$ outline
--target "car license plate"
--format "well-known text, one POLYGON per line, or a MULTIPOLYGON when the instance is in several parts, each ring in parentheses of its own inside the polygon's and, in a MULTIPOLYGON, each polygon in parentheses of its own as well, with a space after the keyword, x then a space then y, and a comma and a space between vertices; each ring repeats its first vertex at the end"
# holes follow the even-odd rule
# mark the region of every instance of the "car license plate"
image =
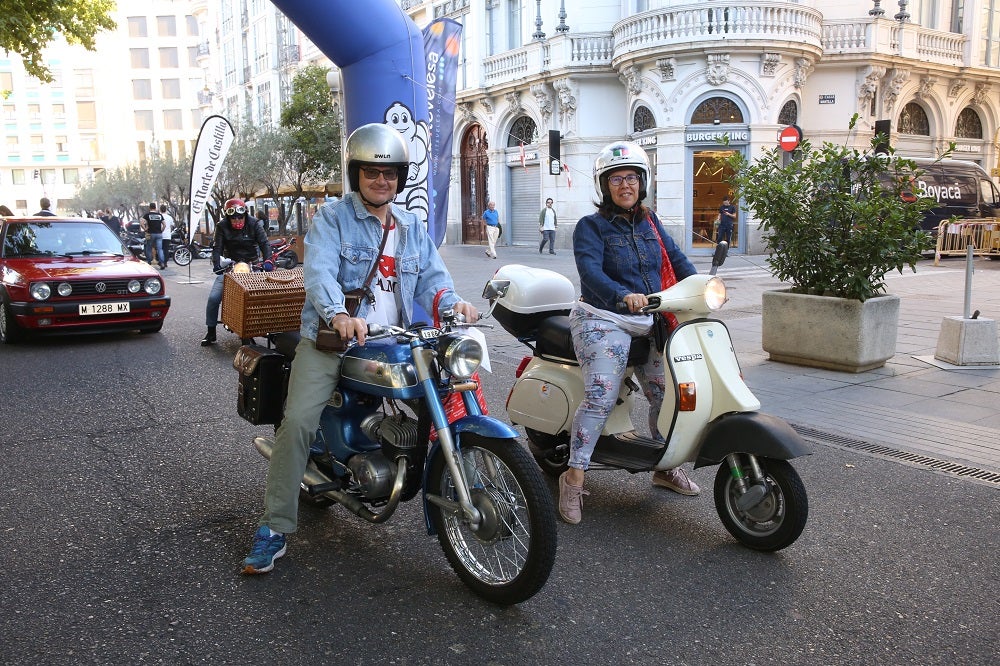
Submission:
POLYGON ((79 305, 79 313, 81 316, 92 315, 102 315, 130 313, 130 302, 109 302, 107 303, 92 303, 79 305))

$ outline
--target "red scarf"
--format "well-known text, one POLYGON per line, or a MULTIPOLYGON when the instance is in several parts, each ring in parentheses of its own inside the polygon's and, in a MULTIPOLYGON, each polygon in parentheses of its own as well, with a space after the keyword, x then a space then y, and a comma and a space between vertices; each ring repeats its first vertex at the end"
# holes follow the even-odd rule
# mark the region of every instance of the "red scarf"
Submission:
MULTIPOLYGON (((676 277, 662 238, 652 217, 652 213, 646 218, 656 236, 661 252, 661 290, 665 289, 677 283, 676 277)), ((661 313, 668 325, 668 332, 672 332, 679 324, 675 314, 668 312, 661 313)))

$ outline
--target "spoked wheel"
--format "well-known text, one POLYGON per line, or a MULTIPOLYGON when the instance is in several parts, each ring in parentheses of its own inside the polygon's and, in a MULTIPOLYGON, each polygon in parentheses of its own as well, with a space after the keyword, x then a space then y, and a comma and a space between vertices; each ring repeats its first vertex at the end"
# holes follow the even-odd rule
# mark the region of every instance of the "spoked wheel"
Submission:
POLYGON ((287 269, 294 269, 298 264, 298 259, 294 254, 288 253, 279 258, 278 263, 279 263, 279 267, 287 269))
POLYGON ((187 266, 192 260, 192 254, 190 248, 183 245, 176 248, 173 254, 173 259, 175 263, 181 266, 187 266))
MULTIPOLYGON (((808 504, 804 484, 792 466, 787 461, 758 457, 758 462, 764 477, 766 492, 761 500, 751 507, 740 509, 738 505, 740 493, 726 461, 721 465, 716 476, 714 487, 714 498, 717 511, 727 530, 740 542, 751 549, 772 552, 782 549, 792 544, 803 531, 808 515, 808 504)), ((751 472, 749 465, 744 464, 742 468, 743 474, 749 480, 751 472)))
MULTIPOLYGON (((473 503, 481 515, 481 524, 475 529, 466 521, 461 511, 454 513, 433 503, 429 504, 429 513, 446 556, 459 577, 475 592, 489 601, 503 605, 517 604, 533 596, 545 584, 553 566, 557 541, 554 503, 541 475, 531 461, 529 454, 514 440, 489 439, 465 432, 462 437, 462 460, 473 503)), ((455 481, 442 455, 437 455, 430 472, 427 491, 450 501, 458 501, 455 481)))
POLYGON ((569 434, 552 435, 527 428, 526 433, 529 443, 529 448, 539 467, 550 477, 557 478, 568 468, 569 452, 569 434), (557 447, 562 447, 557 451, 557 447))

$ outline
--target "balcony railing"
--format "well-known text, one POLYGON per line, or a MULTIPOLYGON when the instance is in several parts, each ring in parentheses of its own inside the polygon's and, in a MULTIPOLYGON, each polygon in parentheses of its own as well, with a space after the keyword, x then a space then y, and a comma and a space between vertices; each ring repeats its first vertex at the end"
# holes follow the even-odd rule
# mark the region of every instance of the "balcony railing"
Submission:
POLYGON ((545 41, 535 41, 519 48, 486 58, 483 64, 484 85, 497 86, 530 76, 536 76, 544 72, 561 72, 572 70, 600 68, 605 70, 610 67, 613 43, 611 33, 568 33, 553 36, 545 41))
POLYGON ((964 66, 965 47, 969 37, 960 34, 930 29, 909 23, 902 27, 895 21, 871 18, 858 20, 833 20, 824 22, 822 40, 824 56, 881 54, 907 57, 943 65, 964 66))
POLYGON ((688 45, 704 48, 713 42, 722 43, 757 41, 774 45, 783 42, 812 47, 818 52, 821 44, 822 15, 819 11, 802 5, 778 1, 749 1, 736 5, 710 0, 701 4, 651 10, 620 21, 613 27, 615 60, 637 51, 674 49, 688 45))

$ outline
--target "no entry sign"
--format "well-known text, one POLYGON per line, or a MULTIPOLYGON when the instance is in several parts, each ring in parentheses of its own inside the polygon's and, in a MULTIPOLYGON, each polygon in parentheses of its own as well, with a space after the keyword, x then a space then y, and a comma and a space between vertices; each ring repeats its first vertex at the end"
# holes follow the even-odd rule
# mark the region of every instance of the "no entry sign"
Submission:
POLYGON ((778 137, 780 147, 784 150, 788 152, 795 150, 801 141, 802 135, 800 128, 795 125, 789 125, 780 131, 778 137))

